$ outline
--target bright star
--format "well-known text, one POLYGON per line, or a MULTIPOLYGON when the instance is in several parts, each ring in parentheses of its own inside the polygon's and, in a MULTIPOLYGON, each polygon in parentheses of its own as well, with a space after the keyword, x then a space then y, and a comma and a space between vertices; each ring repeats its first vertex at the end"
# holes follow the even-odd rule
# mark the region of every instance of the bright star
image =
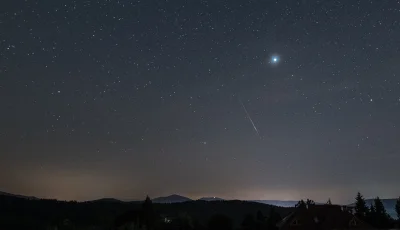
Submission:
POLYGON ((279 56, 275 55, 273 55, 270 60, 271 60, 270 63, 273 64, 278 64, 280 59, 279 56))

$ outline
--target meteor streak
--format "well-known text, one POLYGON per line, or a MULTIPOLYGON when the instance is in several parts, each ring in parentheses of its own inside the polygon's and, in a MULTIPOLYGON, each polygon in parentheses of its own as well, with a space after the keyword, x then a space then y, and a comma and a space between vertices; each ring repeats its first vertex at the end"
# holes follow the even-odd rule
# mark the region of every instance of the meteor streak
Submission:
POLYGON ((245 106, 241 100, 239 98, 239 101, 243 108, 245 112, 253 127, 258 136, 261 138, 261 137, 258 130, 253 121, 245 106))

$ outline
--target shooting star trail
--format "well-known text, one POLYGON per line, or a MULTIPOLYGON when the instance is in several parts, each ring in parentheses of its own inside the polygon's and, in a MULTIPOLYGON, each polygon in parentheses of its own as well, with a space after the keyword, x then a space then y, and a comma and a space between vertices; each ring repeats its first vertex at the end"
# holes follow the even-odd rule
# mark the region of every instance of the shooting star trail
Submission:
POLYGON ((245 106, 241 100, 239 98, 239 101, 243 108, 245 112, 253 127, 259 137, 261 138, 261 137, 258 130, 253 121, 245 106))

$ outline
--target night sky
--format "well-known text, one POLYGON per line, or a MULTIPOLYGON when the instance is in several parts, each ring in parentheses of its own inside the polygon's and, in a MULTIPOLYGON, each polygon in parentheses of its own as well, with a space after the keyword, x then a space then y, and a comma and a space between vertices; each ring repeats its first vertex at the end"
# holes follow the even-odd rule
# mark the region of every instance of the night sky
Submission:
POLYGON ((330 197, 334 203, 351 202, 359 190, 366 197, 377 196, 391 198, 400 195, 399 170, 400 148, 400 2, 392 0, 322 0, 318 1, 266 0, 85 0, 4 0, 0 5, 0 191, 47 198, 82 200, 112 197, 126 200, 168 195, 175 193, 193 198, 216 196, 224 198, 297 200, 303 198, 325 201, 330 197))

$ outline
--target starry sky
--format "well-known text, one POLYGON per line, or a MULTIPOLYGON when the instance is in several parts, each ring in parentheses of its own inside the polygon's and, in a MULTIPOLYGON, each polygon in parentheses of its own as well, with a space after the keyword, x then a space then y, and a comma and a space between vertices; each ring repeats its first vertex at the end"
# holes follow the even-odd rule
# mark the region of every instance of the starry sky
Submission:
POLYGON ((329 197, 336 203, 352 201, 359 190, 366 197, 398 197, 400 190, 398 179, 398 165, 400 155, 400 2, 392 0, 314 0, 147 0, 7 0, 0 3, 0 191, 65 200, 86 200, 108 197, 123 199, 141 199, 147 194, 153 197, 176 193, 190 197, 217 196, 225 198, 298 200, 304 197, 325 202, 329 197))

